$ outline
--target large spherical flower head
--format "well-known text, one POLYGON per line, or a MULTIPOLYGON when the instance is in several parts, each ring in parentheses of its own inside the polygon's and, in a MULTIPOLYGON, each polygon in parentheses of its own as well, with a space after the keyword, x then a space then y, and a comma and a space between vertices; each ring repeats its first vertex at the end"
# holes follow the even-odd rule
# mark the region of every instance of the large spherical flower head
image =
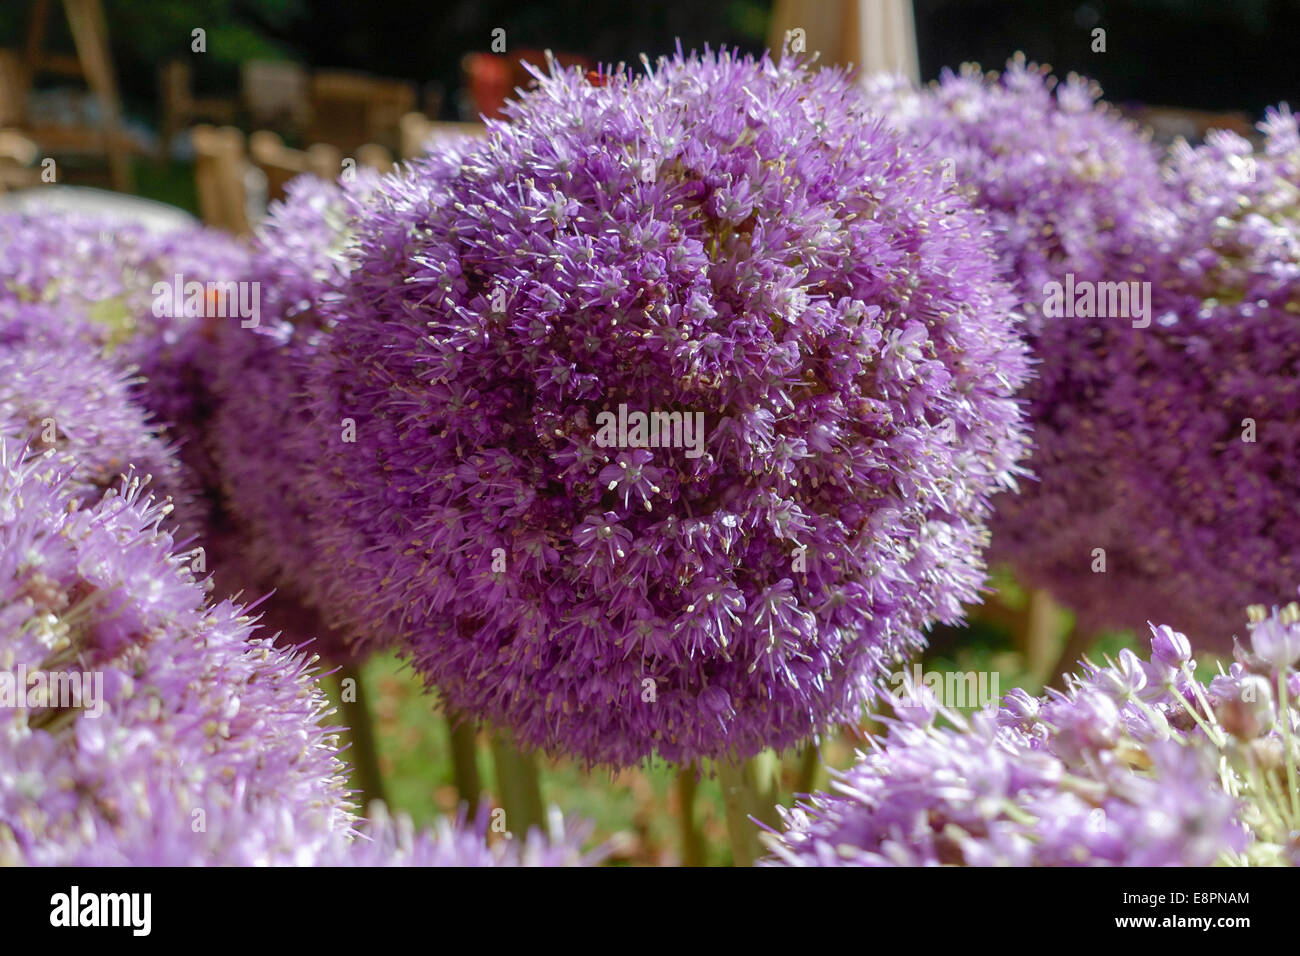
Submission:
POLYGON ((193 502, 194 492, 171 448, 161 439, 145 413, 131 399, 131 379, 100 356, 95 348, 78 340, 40 342, 41 335, 34 342, 0 347, 0 435, 28 444, 30 453, 49 455, 68 472, 68 490, 88 505, 100 499, 105 493, 120 486, 124 476, 131 475, 149 481, 149 492, 159 499, 170 498, 180 527, 191 533, 199 529, 193 502))
MULTIPOLYGON (((1291 797, 1300 785, 1300 672, 1300 605, 1293 603, 1283 608, 1250 607, 1247 641, 1236 644, 1235 661, 1206 684, 1195 678, 1189 638, 1167 626, 1153 627, 1149 662, 1127 651, 1104 666, 1084 665, 1067 693, 1055 695, 1034 712, 1003 713, 1004 722, 1034 736, 1046 748, 1076 767, 1099 759, 1085 741, 1107 739, 1115 742, 1096 751, 1139 768, 1148 762, 1153 747, 1164 747, 1171 741, 1197 753, 1215 767, 1217 785, 1237 800, 1236 821, 1247 832, 1246 844, 1222 849, 1228 861, 1275 865, 1300 865, 1300 811, 1291 797), (1095 706, 1102 698, 1110 698, 1111 709, 1095 706)), ((1214 830, 1187 826, 1188 839, 1207 840, 1214 830)), ((1168 813, 1173 800, 1159 801, 1168 813)))
POLYGON ((358 227, 360 255, 318 376, 355 425, 355 443, 338 441, 340 422, 319 418, 333 470, 321 484, 322 513, 346 514, 355 536, 322 546, 351 587, 353 620, 404 639, 416 664, 456 707, 503 723, 529 743, 619 765, 659 753, 670 761, 791 744, 833 722, 851 720, 874 691, 872 678, 919 644, 928 621, 956 619, 983 579, 980 556, 989 497, 1008 481, 1024 446, 1014 394, 1027 365, 985 238, 986 222, 867 112, 859 90, 840 73, 709 52, 591 83, 579 72, 552 72, 457 160, 454 175, 387 180, 358 227))
POLYGON ((41 345, 58 347, 68 342, 77 342, 102 351, 108 334, 105 327, 94 322, 75 309, 64 309, 50 303, 29 301, 0 294, 0 349, 23 345, 41 345))
POLYGON ((1081 84, 1069 95, 1076 108, 1063 106, 1070 83, 1051 96, 1041 76, 1022 67, 987 81, 972 71, 949 77, 929 94, 898 97, 905 125, 953 156, 959 178, 975 184, 1002 236, 1027 300, 1039 373, 1026 392, 1037 445, 1029 467, 1040 479, 999 503, 990 558, 1008 561, 1025 583, 1047 588, 1079 613, 1079 626, 1089 629, 1138 628, 1151 616, 1187 630, 1198 646, 1226 651, 1240 605, 1281 600, 1295 578, 1300 529, 1292 519, 1286 462, 1298 437, 1285 412, 1292 389, 1291 356, 1278 330, 1294 324, 1297 275, 1296 122, 1285 110, 1270 115, 1262 154, 1233 134, 1214 134, 1203 148, 1176 147, 1163 183, 1153 176, 1150 152, 1123 124, 1091 105, 1081 84), (1118 283, 1147 302, 1143 312, 1033 318, 1048 283, 1068 277, 1079 289, 1089 282, 1118 283), (1036 166, 1019 167, 1021 157, 1036 157, 1036 166), (1012 216, 1028 216, 1016 233, 1012 216))
MULTIPOLYGON (((291 866, 404 867, 576 867, 597 865, 606 857, 606 847, 584 850, 583 843, 593 828, 588 824, 568 825, 555 813, 547 832, 534 828, 524 837, 487 838, 488 817, 484 815, 472 825, 463 818, 442 818, 425 830, 417 830, 407 815, 390 815, 381 802, 369 806, 370 817, 349 832, 329 833, 304 825, 281 806, 261 803, 252 809, 216 817, 209 823, 206 839, 155 845, 146 862, 118 831, 96 844, 81 847, 68 863, 80 866, 117 866, 143 862, 153 866, 268 865, 291 866)), ((189 828, 190 818, 183 813, 168 806, 168 826, 189 828)))
MULTIPOLYGON (((1179 302, 1188 315, 1208 320, 1212 312, 1220 319, 1242 318, 1231 308, 1239 298, 1250 306, 1280 298, 1282 307, 1290 303, 1286 295, 1300 275, 1297 248, 1300 231, 1300 136, 1295 115, 1285 105, 1269 111, 1259 127, 1265 142, 1258 152, 1249 141, 1229 131, 1212 131, 1203 145, 1193 149, 1183 141, 1174 146, 1164 174, 1182 203, 1166 215, 1165 246, 1153 260, 1166 268, 1160 278, 1167 303, 1179 302)), ((1300 306, 1291 305, 1290 313, 1295 315, 1300 306)))
POLYGON ((335 732, 321 722, 328 705, 303 655, 279 650, 252 635, 252 621, 229 601, 207 608, 203 590, 172 552, 172 538, 159 528, 160 513, 133 486, 88 508, 72 508, 64 480, 44 458, 21 462, 22 447, 0 438, 0 662, 11 704, 0 715, 0 861, 23 863, 167 863, 192 852, 207 862, 277 862, 346 836, 352 819, 335 732), (79 679, 81 694, 63 700, 34 697, 39 688, 67 687, 79 679))
MULTIPOLYGON (((352 650, 361 654, 392 642, 393 629, 385 630, 366 608, 353 580, 336 572, 358 561, 373 561, 372 572, 387 560, 382 548, 371 554, 373 539, 366 518, 341 505, 346 487, 339 451, 356 443, 357 383, 349 365, 335 360, 331 352, 338 337, 330 331, 337 323, 349 321, 353 310, 331 290, 317 299, 323 307, 303 315, 310 322, 296 321, 290 342, 296 347, 278 350, 289 358, 292 369, 285 372, 301 383, 310 421, 293 432, 292 440, 304 467, 300 472, 302 487, 294 493, 308 503, 312 549, 319 554, 318 571, 304 580, 311 604, 346 631, 352 650)), ((480 139, 463 136, 433 137, 430 142, 436 149, 405 164, 402 174, 383 179, 383 189, 370 189, 360 181, 349 193, 362 189, 366 209, 364 222, 358 221, 363 209, 353 200, 350 204, 348 275, 362 257, 355 230, 389 229, 393 241, 419 211, 454 201, 447 184, 460 172, 462 155, 480 139)), ((368 580, 382 579, 382 572, 368 580)))
POLYGON ((258 225, 253 244, 254 263, 266 286, 266 301, 274 317, 291 322, 309 313, 316 325, 325 320, 316 308, 323 294, 339 292, 351 269, 352 223, 370 195, 377 189, 383 177, 371 170, 357 170, 344 179, 329 181, 310 175, 299 176, 287 185, 285 199, 272 203, 266 219, 258 225))
POLYGON ((868 96, 877 109, 933 152, 992 219, 1000 260, 1017 289, 1027 319, 1028 339, 1039 364, 1024 396, 1034 428, 1034 454, 1027 466, 1037 480, 1025 483, 1021 495, 1001 498, 993 524, 991 560, 1008 562, 1025 584, 1048 588, 1081 614, 1080 627, 1136 626, 1169 606, 1148 604, 1152 590, 1165 587, 1144 555, 1148 543, 1128 537, 1135 511, 1149 504, 1124 463, 1148 452, 1126 432, 1135 410, 1118 401, 1114 382, 1132 382, 1134 367, 1125 363, 1140 335, 1129 317, 1075 318, 1073 291, 1098 283, 1150 281, 1144 264, 1167 231, 1158 221, 1160 211, 1175 205, 1172 189, 1162 180, 1157 153, 1141 132, 1101 101, 1098 86, 1072 74, 1062 82, 1017 55, 1000 75, 967 65, 921 92, 900 79, 879 76, 868 81, 868 96), (1069 313, 1047 308, 1053 282, 1071 297, 1069 313))
POLYGON ((968 726, 946 730, 906 727, 893 731, 881 751, 859 757, 860 762, 845 773, 833 772, 833 791, 816 794, 784 813, 785 833, 766 837, 774 864, 831 866, 915 866, 1210 865, 1225 851, 1245 843, 1233 817, 1234 801, 1216 786, 1212 767, 1195 752, 1175 746, 1150 748, 1152 775, 1140 774, 1113 764, 1102 764, 1083 784, 1073 779, 1059 757, 1031 749, 1019 735, 995 728, 987 717, 978 717, 968 726), (1189 842, 1191 832, 1202 837, 1189 842))
POLYGON ((481 137, 476 133, 469 133, 439 125, 434 127, 419 147, 419 156, 416 161, 421 163, 426 157, 455 156, 469 147, 481 137))
POLYGON ((328 320, 318 305, 339 290, 349 270, 349 225, 366 196, 377 186, 379 176, 365 175, 335 184, 308 175, 290 182, 285 201, 274 203, 253 244, 253 270, 264 291, 264 315, 255 329, 231 319, 218 324, 209 362, 214 403, 208 442, 220 476, 219 494, 229 527, 214 569, 218 587, 277 589, 261 608, 269 624, 294 640, 314 636, 313 650, 332 661, 349 657, 341 634, 328 628, 309 603, 310 596, 324 588, 310 529, 322 516, 304 496, 304 470, 318 466, 319 456, 301 445, 314 436, 303 371, 320 342, 328 320))
POLYGON ((1176 148, 1167 173, 1182 198, 1163 233, 1171 238, 1153 254, 1153 325, 1133 347, 1136 357, 1115 401, 1135 410, 1131 441, 1147 454, 1133 462, 1133 485, 1155 501, 1132 530, 1148 543, 1149 561, 1167 578, 1168 606, 1161 619, 1188 632, 1198 645, 1239 630, 1232 609, 1249 603, 1274 604, 1287 600, 1300 573, 1300 525, 1293 505, 1300 490, 1292 465, 1300 433, 1294 365, 1300 353, 1300 143, 1295 116, 1283 108, 1261 124, 1266 146, 1259 152, 1235 134, 1215 133, 1202 148, 1176 148))
POLYGON ((999 255, 1016 285, 1032 332, 1040 331, 1045 284, 1074 272, 1079 278, 1104 276, 1130 256, 1141 239, 1141 209, 1160 202, 1165 190, 1160 174, 1158 153, 1139 129, 1100 100, 1102 90, 1094 83, 1073 74, 1059 82, 1047 67, 1029 63, 1018 54, 1001 74, 983 73, 977 65, 965 64, 957 74, 946 69, 938 81, 920 92, 898 77, 868 77, 867 90, 872 106, 918 143, 934 151, 949 172, 991 216, 999 255))
POLYGON ((183 289, 181 310, 153 309, 161 297, 154 283, 172 282, 178 272, 186 282, 240 278, 242 244, 227 235, 208 229, 189 229, 157 235, 129 222, 71 213, 41 214, 0 213, 0 300, 9 310, 14 303, 41 303, 55 307, 63 318, 62 329, 79 332, 86 323, 94 330, 94 338, 110 350, 139 338, 163 335, 170 343, 198 317, 187 313, 183 289))

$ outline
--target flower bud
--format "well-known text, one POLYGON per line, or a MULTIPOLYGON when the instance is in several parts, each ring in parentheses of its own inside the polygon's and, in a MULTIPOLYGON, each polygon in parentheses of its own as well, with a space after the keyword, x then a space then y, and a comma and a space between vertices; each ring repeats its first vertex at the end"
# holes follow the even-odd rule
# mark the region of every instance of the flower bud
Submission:
POLYGON ((1191 653, 1190 643, 1187 637, 1166 625, 1152 626, 1153 637, 1151 645, 1153 658, 1170 666, 1176 666, 1190 659, 1191 653))
POLYGON ((1237 691, 1221 700, 1215 707, 1215 714, 1220 724, 1233 736, 1243 740, 1253 739, 1265 733, 1273 723, 1273 697, 1268 680, 1257 675, 1248 675, 1241 680, 1237 691))

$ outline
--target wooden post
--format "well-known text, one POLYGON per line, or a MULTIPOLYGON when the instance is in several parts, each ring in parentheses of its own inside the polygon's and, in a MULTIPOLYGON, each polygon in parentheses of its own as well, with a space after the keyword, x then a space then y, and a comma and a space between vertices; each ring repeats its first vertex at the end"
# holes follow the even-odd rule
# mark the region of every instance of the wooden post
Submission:
POLYGON ((108 32, 101 0, 62 0, 77 57, 46 55, 44 51, 52 0, 34 0, 28 25, 23 64, 23 98, 32 87, 36 74, 44 70, 84 77, 99 105, 101 121, 94 133, 108 162, 112 186, 119 191, 132 192, 129 145, 122 128, 120 99, 116 84, 108 39, 108 32))
POLYGON ((244 169, 245 157, 243 134, 233 127, 214 128, 207 125, 195 126, 191 133, 196 155, 195 173, 201 216, 205 223, 244 236, 251 232, 245 207, 244 169))
POLYGON ((114 188, 123 192, 133 191, 129 159, 121 124, 121 105, 115 81, 108 41, 108 35, 101 0, 63 0, 75 47, 89 87, 99 101, 101 113, 101 130, 114 188))
POLYGON ((28 23, 24 59, 24 89, 30 91, 35 75, 40 69, 42 52, 44 45, 50 10, 50 0, 34 0, 28 23))

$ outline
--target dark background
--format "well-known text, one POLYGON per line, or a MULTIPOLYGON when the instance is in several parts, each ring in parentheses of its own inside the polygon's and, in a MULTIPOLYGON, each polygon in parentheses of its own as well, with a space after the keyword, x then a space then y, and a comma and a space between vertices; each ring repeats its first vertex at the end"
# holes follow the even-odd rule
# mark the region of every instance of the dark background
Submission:
MULTIPOLYGON (((104 0, 116 64, 129 114, 150 117, 156 98, 156 69, 168 57, 188 55, 192 28, 207 29, 209 53, 196 68, 195 87, 200 92, 225 92, 238 88, 238 63, 255 57, 288 57, 312 67, 352 68, 429 85, 442 91, 442 119, 457 119, 462 55, 488 49, 493 28, 506 28, 509 49, 550 48, 613 63, 671 52, 678 37, 686 49, 720 43, 756 52, 765 48, 770 0, 250 0, 104 0)), ((942 67, 972 60, 995 69, 1017 50, 1058 70, 1082 72, 1100 81, 1110 100, 1211 110, 1240 110, 1257 117, 1265 106, 1282 101, 1300 103, 1300 0, 914 0, 923 79, 935 78, 942 67), (1091 29, 1098 26, 1107 30, 1107 53, 1091 53, 1091 29)), ((0 46, 20 46, 30 3, 26 0, 0 0, 0 46)), ((61 16, 51 18, 50 46, 69 47, 61 16)))

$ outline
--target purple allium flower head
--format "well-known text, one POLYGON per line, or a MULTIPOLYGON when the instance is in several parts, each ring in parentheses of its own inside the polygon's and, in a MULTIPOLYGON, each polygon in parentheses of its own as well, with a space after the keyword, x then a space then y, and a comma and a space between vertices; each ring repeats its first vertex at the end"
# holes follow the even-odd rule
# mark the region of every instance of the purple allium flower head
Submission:
POLYGON ((0 438, 0 681, 14 697, 0 712, 0 861, 44 864, 121 857, 118 862, 165 863, 194 846, 210 861, 251 862, 261 859, 276 831, 260 829, 262 823, 282 816, 302 839, 346 834, 352 816, 334 731, 320 722, 328 703, 309 673, 310 660, 251 637, 252 622, 236 604, 204 605, 204 590, 172 551, 172 539, 159 525, 160 510, 141 495, 137 482, 87 508, 72 508, 66 481, 44 457, 22 462, 22 446, 0 438), (31 698, 29 686, 16 690, 17 674, 35 675, 84 675, 79 708, 31 698))
POLYGON ((64 309, 47 302, 33 302, 0 293, 0 348, 27 345, 59 346, 70 341, 79 342, 98 349, 103 348, 107 331, 103 326, 98 325, 75 309, 64 309))
POLYGON ((1250 648, 1238 647, 1237 661, 1206 684, 1197 680, 1181 634, 1153 625, 1150 663, 1127 651, 1103 666, 1084 664, 1063 693, 1053 690, 1040 699, 1013 690, 998 709, 967 719, 944 709, 952 728, 890 719, 888 736, 846 773, 833 772, 833 792, 816 794, 784 813, 786 832, 765 836, 774 855, 768 862, 796 865, 991 864, 1036 865, 1299 865, 1300 793, 1300 678, 1291 649, 1300 645, 1300 603, 1279 609, 1250 608, 1250 648))
POLYGON ((151 290, 148 310, 138 298, 129 302, 132 315, 141 316, 139 331, 124 344, 121 358, 139 368, 143 381, 138 390, 140 400, 178 439, 183 460, 207 486, 215 481, 216 469, 205 443, 211 404, 211 360, 208 354, 216 325, 226 321, 259 321, 265 287, 257 283, 246 244, 216 230, 196 229, 149 238, 142 263, 132 265, 142 280, 139 288, 151 290), (164 295, 163 284, 175 287, 177 275, 186 282, 204 284, 203 313, 195 316, 197 301, 187 302, 183 313, 176 311, 174 293, 172 307, 159 316, 154 313, 164 295), (250 318, 223 319, 246 306, 255 314, 250 318))
POLYGON ((58 302, 69 313, 75 308, 90 312, 97 303, 109 303, 93 317, 100 322, 100 337, 120 339, 129 329, 120 328, 111 305, 125 296, 132 279, 122 265, 135 259, 149 234, 141 228, 99 218, 63 213, 37 215, 28 213, 0 212, 0 299, 47 303, 58 302))
POLYGON ((439 867, 554 867, 595 865, 605 856, 605 848, 584 852, 581 846, 591 833, 591 824, 568 825, 556 808, 550 810, 547 831, 532 829, 523 839, 511 838, 489 843, 486 838, 490 817, 483 811, 471 826, 462 815, 456 818, 443 818, 426 831, 417 831, 408 817, 389 815, 381 802, 371 806, 369 819, 358 828, 359 836, 350 843, 335 842, 331 853, 319 859, 318 865, 439 867))
MULTIPOLYGON (((1245 696, 1268 702, 1255 708, 1249 738, 1233 737, 1223 716, 1233 714, 1252 678, 1239 664, 1205 688, 1191 675, 1194 664, 1182 659, 1175 669, 1155 657, 1170 637, 1153 626, 1152 664, 1129 653, 1101 668, 1087 665, 1064 692, 1051 691, 1041 699, 1013 690, 999 708, 967 718, 943 709, 953 727, 889 720, 887 737, 847 772, 833 772, 832 792, 815 794, 784 813, 785 832, 765 836, 773 855, 767 862, 794 865, 1049 865, 1204 866, 1219 862, 1289 864, 1286 823, 1297 813, 1293 806, 1275 805, 1285 773, 1261 739, 1281 743, 1280 720, 1300 728, 1300 711, 1273 707, 1267 694, 1245 696), (1274 781, 1261 789, 1255 781, 1274 781)), ((1272 625, 1297 631, 1299 610, 1272 616, 1272 625)))
MULTIPOLYGON (((939 81, 920 91, 896 76, 868 77, 866 84, 872 107, 929 150, 990 217, 999 256, 1021 298, 1031 338, 1041 330, 1044 285, 1074 272, 1079 278, 1105 277, 1130 256, 1142 235, 1141 212, 1164 193, 1158 154, 1138 128, 1100 100, 1102 90, 1094 83, 1073 74, 1060 82, 1045 68, 1016 55, 1001 74, 983 73, 976 64, 965 64, 958 73, 945 69, 939 81)), ((1041 354, 1044 364, 1054 361, 1053 355, 1041 354)))
POLYGON ((378 185, 378 176, 363 174, 345 183, 331 183, 309 175, 290 182, 285 200, 273 204, 267 219, 260 225, 253 249, 253 271, 264 291, 262 320, 255 329, 230 319, 217 325, 210 359, 212 412, 208 441, 220 478, 219 495, 228 531, 216 570, 218 585, 277 590, 264 607, 269 623, 290 635, 314 636, 313 650, 332 662, 352 657, 341 632, 330 629, 312 601, 330 587, 318 559, 311 528, 324 518, 304 495, 306 471, 322 466, 316 448, 303 446, 313 436, 304 375, 330 321, 321 305, 339 290, 349 270, 349 225, 360 203, 378 185))
POLYGON ((360 629, 392 635, 453 706, 507 726, 526 743, 620 766, 658 753, 670 761, 791 744, 835 722, 853 720, 895 658, 919 646, 928 622, 955 619, 983 582, 981 552, 990 496, 1010 481, 1025 445, 1014 395, 1027 364, 986 239, 987 222, 868 112, 860 90, 839 72, 716 53, 662 59, 639 76, 617 74, 594 86, 579 71, 551 72, 478 142, 384 182, 357 224, 359 255, 313 378, 322 453, 314 484, 332 579, 349 583, 337 609, 360 629), (355 424, 355 443, 339 439, 343 417, 355 424))
POLYGON ((157 282, 171 283, 178 272, 187 281, 236 281, 242 279, 247 255, 241 242, 215 230, 193 229, 155 235, 137 225, 68 213, 41 214, 0 213, 0 303, 40 303, 57 306, 62 320, 58 331, 79 330, 84 323, 95 329, 97 341, 111 347, 137 340, 161 337, 164 344, 172 344, 202 316, 191 314, 184 301, 180 310, 154 310, 161 294, 154 289, 157 282))
POLYGON ((160 438, 146 415, 132 400, 130 379, 100 355, 93 346, 76 338, 60 341, 42 341, 44 334, 0 348, 0 435, 28 445, 30 453, 50 456, 68 472, 68 489, 86 505, 99 500, 107 491, 119 487, 124 476, 133 475, 148 481, 150 494, 159 499, 170 498, 182 530, 196 532, 198 516, 193 505, 194 491, 170 447, 160 438))
POLYGON ((1148 257, 1153 293, 1151 328, 1130 331, 1126 348, 1115 357, 1128 369, 1106 389, 1105 404, 1125 415, 1124 486, 1144 504, 1132 514, 1122 546, 1137 556, 1138 584, 1159 583, 1147 596, 1146 613, 1189 633, 1195 646, 1227 650, 1226 638, 1238 629, 1231 608, 1255 603, 1272 605, 1287 601, 1300 574, 1300 525, 1294 506, 1300 487, 1293 465, 1300 442, 1300 418, 1292 357, 1300 347, 1300 321, 1300 143, 1295 116, 1285 109, 1271 111, 1261 127, 1265 146, 1258 152, 1236 134, 1216 132, 1199 148, 1175 147, 1166 172, 1180 199, 1150 230, 1160 238, 1148 257))
POLYGON ((1046 588, 1076 611, 1083 629, 1137 628, 1154 618, 1186 632, 1197 647, 1226 652, 1241 605, 1283 601, 1299 574, 1300 524, 1294 518, 1293 461, 1300 437, 1294 414, 1294 370, 1285 329, 1293 328, 1300 277, 1300 141, 1292 114, 1273 110, 1262 127, 1267 145, 1257 154, 1241 136, 1216 132, 1202 147, 1176 146, 1161 177, 1150 148, 1132 129, 1094 101, 1098 91, 1078 79, 1052 87, 1037 69, 1015 60, 1000 78, 983 78, 971 68, 922 94, 877 82, 881 107, 946 158, 991 214, 1006 261, 1022 292, 1038 374, 1025 392, 1036 445, 1024 494, 1000 500, 989 558, 1010 563, 1023 583, 1046 588), (1052 281, 1063 286, 1061 299, 1048 295, 1052 281), (1049 315, 1049 299, 1069 311, 1049 315))
MULTIPOLYGON (((327 629, 314 610, 302 606, 278 576, 266 574, 266 556, 279 544, 300 512, 284 492, 295 483, 288 465, 297 458, 283 443, 292 430, 281 419, 301 398, 290 373, 253 348, 292 327, 284 319, 302 310, 325 280, 318 275, 338 234, 314 201, 295 205, 312 211, 280 226, 256 253, 241 242, 208 230, 187 230, 155 237, 138 227, 76 216, 6 217, 0 271, 0 342, 56 343, 81 338, 102 350, 117 366, 132 370, 134 398, 168 426, 192 484, 202 491, 202 512, 184 530, 196 532, 219 595, 256 594, 279 588, 260 608, 266 623, 279 630, 288 646, 319 637, 313 649, 335 660, 342 658, 342 640, 327 629), (228 514, 221 493, 230 480, 253 478, 247 497, 263 502, 261 515, 271 518, 251 535, 228 514), (239 429, 236 447, 218 447, 214 416, 228 395, 236 407, 226 413, 239 429), (215 383, 231 341, 239 343, 240 381, 219 395, 215 383), (229 456, 230 472, 219 469, 213 454, 229 456), (255 315, 243 315, 243 306, 256 307, 255 315)), ((301 555, 293 552, 285 559, 292 566, 301 555)), ((70 380, 62 391, 78 394, 70 380)))
POLYGON ((463 129, 449 128, 441 124, 434 126, 420 146, 416 162, 421 162, 430 157, 455 157, 470 147, 481 138, 479 132, 468 132, 463 129))
POLYGON ((1165 170, 1175 201, 1143 211, 1147 238, 1131 263, 1130 277, 1150 283, 1149 325, 1111 318, 1065 320, 1068 371, 1050 392, 1042 388, 1032 407, 1037 424, 1034 465, 1042 481, 998 515, 993 550, 1007 554, 1030 583, 1042 584, 1079 612, 1081 627, 1139 627, 1149 619, 1161 620, 1186 633, 1196 648, 1227 652, 1237 624, 1232 608, 1285 601, 1300 573, 1300 524, 1294 507, 1300 488, 1293 464, 1300 441, 1293 356, 1300 346, 1289 334, 1300 327, 1300 144, 1295 117, 1283 108, 1261 123, 1266 145, 1259 152, 1233 133, 1213 133, 1202 147, 1176 146, 1165 170), (1104 573, 1094 573, 1098 556, 1104 558, 1104 573))
POLYGON ((211 606, 160 524, 161 513, 135 482, 87 507, 76 507, 64 467, 0 435, 0 836, 0 865, 586 865, 601 857, 579 851, 591 827, 569 827, 553 812, 549 835, 534 831, 517 841, 488 844, 485 815, 474 828, 449 820, 422 834, 376 805, 368 823, 354 817, 337 748, 337 728, 327 725, 328 701, 311 672, 314 659, 259 637, 244 609, 228 600, 211 606), (68 702, 47 697, 76 678, 79 693, 68 702))
MULTIPOLYGON (((1023 583, 1049 589, 1081 614, 1080 626, 1093 627, 1114 622, 1095 618, 1111 607, 1138 559, 1117 540, 1130 525, 1133 491, 1116 472, 1129 412, 1104 405, 1096 396, 1105 384, 1128 373, 1115 359, 1117 339, 1135 333, 1127 319, 1088 320, 1045 314, 1051 282, 1065 286, 1132 279, 1134 251, 1150 244, 1150 209, 1172 205, 1155 150, 1141 134, 1101 101, 1097 86, 1073 74, 1063 82, 1017 55, 1000 75, 969 64, 922 91, 893 76, 868 78, 867 88, 874 107, 930 152, 991 217, 1001 264, 1016 288, 1027 322, 1027 337, 1038 366, 1023 395, 1034 427, 1034 452, 1027 467, 1036 479, 1023 483, 1021 494, 999 499, 989 559, 1008 562, 1023 583)), ((1153 610, 1139 600, 1150 583, 1125 591, 1141 614, 1131 625, 1139 626, 1153 610)))
POLYGON ((181 456, 198 477, 208 482, 213 472, 203 447, 207 396, 202 359, 211 313, 236 309, 241 294, 251 300, 246 246, 240 241, 211 229, 189 229, 157 236, 137 225, 66 213, 36 215, 5 213, 0 214, 0 340, 18 324, 37 326, 48 340, 84 339, 102 348, 120 367, 140 373, 135 388, 136 398, 179 443, 181 456), (52 325, 16 309, 32 303, 49 305, 52 325), (198 282, 205 288, 199 301, 185 286, 198 282), (179 309, 175 295, 162 289, 175 285, 180 276, 179 309))

